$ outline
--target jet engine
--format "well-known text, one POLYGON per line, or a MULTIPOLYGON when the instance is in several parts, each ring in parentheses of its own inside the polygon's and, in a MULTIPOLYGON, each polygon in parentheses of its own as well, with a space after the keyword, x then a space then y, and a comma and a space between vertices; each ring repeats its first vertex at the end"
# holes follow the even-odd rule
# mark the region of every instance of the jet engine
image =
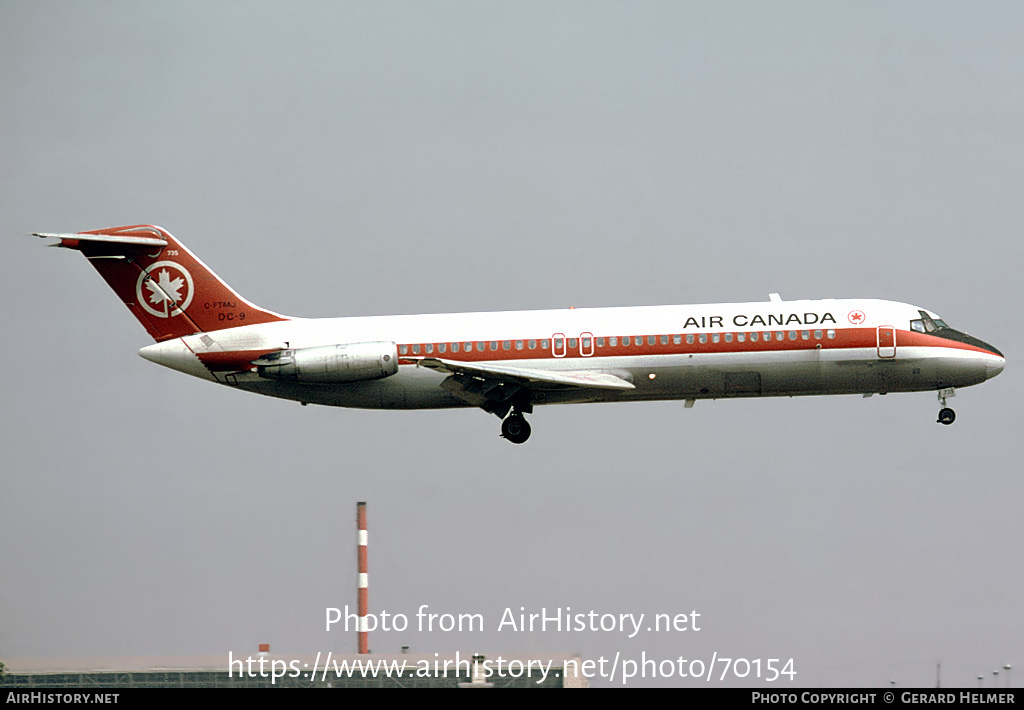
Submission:
POLYGON ((258 375, 269 379, 318 384, 340 383, 380 379, 396 374, 398 370, 398 357, 396 344, 392 342, 367 342, 342 344, 284 350, 267 354, 252 362, 256 366, 258 375))

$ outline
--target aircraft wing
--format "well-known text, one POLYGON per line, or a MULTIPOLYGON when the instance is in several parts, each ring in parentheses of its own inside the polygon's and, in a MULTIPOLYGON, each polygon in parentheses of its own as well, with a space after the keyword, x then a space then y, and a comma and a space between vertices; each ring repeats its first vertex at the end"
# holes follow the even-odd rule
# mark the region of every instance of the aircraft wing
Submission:
POLYGON ((426 357, 420 358, 409 358, 404 355, 402 359, 416 360, 416 365, 455 375, 465 375, 491 381, 517 384, 523 386, 540 387, 579 387, 603 389, 626 390, 636 389, 632 383, 615 374, 593 370, 577 370, 566 372, 533 369, 516 366, 507 366, 488 364, 477 364, 426 357))

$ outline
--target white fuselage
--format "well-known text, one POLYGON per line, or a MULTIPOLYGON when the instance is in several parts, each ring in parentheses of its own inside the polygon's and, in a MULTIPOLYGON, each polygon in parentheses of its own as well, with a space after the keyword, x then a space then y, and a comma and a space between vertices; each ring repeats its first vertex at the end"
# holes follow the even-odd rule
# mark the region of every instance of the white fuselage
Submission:
POLYGON ((368 408, 434 408, 474 406, 441 386, 450 375, 422 365, 424 357, 488 367, 571 373, 608 373, 635 386, 631 389, 555 386, 534 388, 534 403, 553 403, 836 394, 859 394, 933 390, 977 384, 1001 372, 1005 361, 996 351, 911 330, 910 322, 928 311, 907 304, 878 300, 771 301, 767 302, 676 306, 565 309, 561 310, 285 320, 176 338, 145 347, 139 352, 143 357, 176 370, 260 394, 325 405, 368 408), (211 369, 205 364, 213 354, 248 353, 255 359, 259 352, 369 342, 395 343, 400 361, 397 373, 381 379, 329 384, 288 382, 263 378, 242 358, 238 367, 211 369))

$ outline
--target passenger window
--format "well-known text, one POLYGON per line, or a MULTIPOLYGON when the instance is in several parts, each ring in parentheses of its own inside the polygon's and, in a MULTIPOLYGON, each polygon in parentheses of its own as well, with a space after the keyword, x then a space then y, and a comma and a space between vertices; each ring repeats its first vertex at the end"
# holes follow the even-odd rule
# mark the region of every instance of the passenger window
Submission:
POLYGON ((408 346, 406 345, 401 345, 399 348, 399 353, 404 355, 408 353, 408 346))
POLYGON ((483 352, 485 349, 485 342, 481 341, 478 341, 476 347, 478 352, 483 352))
POLYGON ((575 338, 570 338, 569 341, 569 347, 572 348, 576 348, 577 346, 577 339, 575 338))
POLYGON ((534 339, 532 339, 528 341, 528 347, 531 351, 532 350, 536 348, 536 342, 538 342, 534 339))
POLYGON ((682 335, 680 334, 677 334, 673 335, 673 343, 677 345, 681 344, 682 340, 682 335))
POLYGON ((623 336, 622 339, 622 345, 624 346, 628 346, 632 343, 631 342, 630 336, 623 336))
POLYGON ((522 340, 517 340, 516 343, 516 349, 519 350, 523 350, 524 346, 524 341, 522 340))
POLYGON ((545 350, 549 349, 549 340, 547 339, 542 339, 541 344, 541 348, 545 350))
POLYGON ((647 338, 647 344, 650 345, 655 345, 657 340, 656 336, 650 334, 647 338))
POLYGON ((784 340, 785 336, 784 332, 780 331, 776 332, 776 341, 780 341, 784 340))
POLYGON ((587 349, 591 348, 591 339, 589 338, 582 338, 582 348, 587 349))
POLYGON ((750 338, 751 342, 757 342, 758 340, 758 334, 757 332, 754 332, 750 333, 750 338))
POLYGON ((662 335, 661 338, 661 344, 666 346, 669 342, 669 336, 667 335, 662 335))
POLYGON ((426 344, 425 347, 425 353, 429 354, 433 352, 434 348, 433 344, 426 344))
POLYGON ((617 342, 617 337, 613 336, 609 338, 609 345, 612 347, 616 347, 618 343, 617 342))
POLYGON ((503 350, 510 350, 511 348, 511 342, 509 341, 503 341, 503 342, 502 346, 503 350))
POLYGON ((707 334, 703 333, 702 332, 699 336, 699 341, 702 345, 703 344, 707 343, 707 334))
POLYGON ((466 342, 464 345, 464 351, 468 353, 472 351, 473 347, 473 346, 472 342, 466 342))
POLYGON ((694 342, 694 335, 692 334, 687 334, 686 336, 686 340, 687 344, 693 344, 694 342))
POLYGON ((460 343, 458 342, 453 342, 452 345, 452 352, 457 354, 460 350, 460 343))
POLYGON ((814 330, 814 335, 815 339, 821 339, 823 334, 822 330, 818 329, 814 330))
POLYGON ((796 340, 797 338, 797 331, 789 331, 789 340, 796 340))
POLYGON ((491 341, 490 344, 490 350, 495 352, 498 348, 498 342, 496 341, 491 341))
POLYGON ((714 333, 712 337, 712 342, 717 344, 720 340, 720 336, 718 333, 714 333))
POLYGON ((729 343, 733 341, 733 334, 731 333, 725 333, 724 338, 725 342, 729 343))
POLYGON ((827 333, 827 337, 830 339, 834 339, 837 332, 833 329, 828 329, 827 333))
POLYGON ((556 350, 562 350, 564 346, 564 340, 561 338, 556 338, 554 341, 556 350))
POLYGON ((805 330, 804 332, 803 330, 801 336, 803 340, 808 340, 810 336, 810 335, 809 331, 805 330))
POLYGON ((596 339, 596 343, 597 347, 604 347, 605 343, 605 339, 603 337, 599 337, 596 339))
POLYGON ((445 343, 440 343, 438 346, 438 352, 441 353, 445 353, 447 349, 447 344, 445 343))
POLYGON ((745 341, 745 334, 741 332, 736 335, 737 341, 741 343, 745 341))
POLYGON ((419 354, 420 352, 420 346, 419 344, 415 344, 414 346, 413 344, 413 353, 415 354, 419 354))

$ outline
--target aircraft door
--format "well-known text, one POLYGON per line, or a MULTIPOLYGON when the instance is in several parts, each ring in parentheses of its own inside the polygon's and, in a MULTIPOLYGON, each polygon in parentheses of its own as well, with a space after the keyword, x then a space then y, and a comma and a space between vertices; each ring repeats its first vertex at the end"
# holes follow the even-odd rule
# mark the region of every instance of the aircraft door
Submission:
POLYGON ((879 326, 877 329, 877 349, 879 358, 894 358, 896 354, 895 327, 891 326, 879 326))
POLYGON ((580 334, 579 347, 581 356, 586 357, 591 357, 594 353, 594 338, 592 333, 588 332, 584 332, 580 334))
POLYGON ((567 347, 565 335, 562 333, 556 333, 552 335, 552 355, 557 358, 565 357, 567 353, 567 347))

